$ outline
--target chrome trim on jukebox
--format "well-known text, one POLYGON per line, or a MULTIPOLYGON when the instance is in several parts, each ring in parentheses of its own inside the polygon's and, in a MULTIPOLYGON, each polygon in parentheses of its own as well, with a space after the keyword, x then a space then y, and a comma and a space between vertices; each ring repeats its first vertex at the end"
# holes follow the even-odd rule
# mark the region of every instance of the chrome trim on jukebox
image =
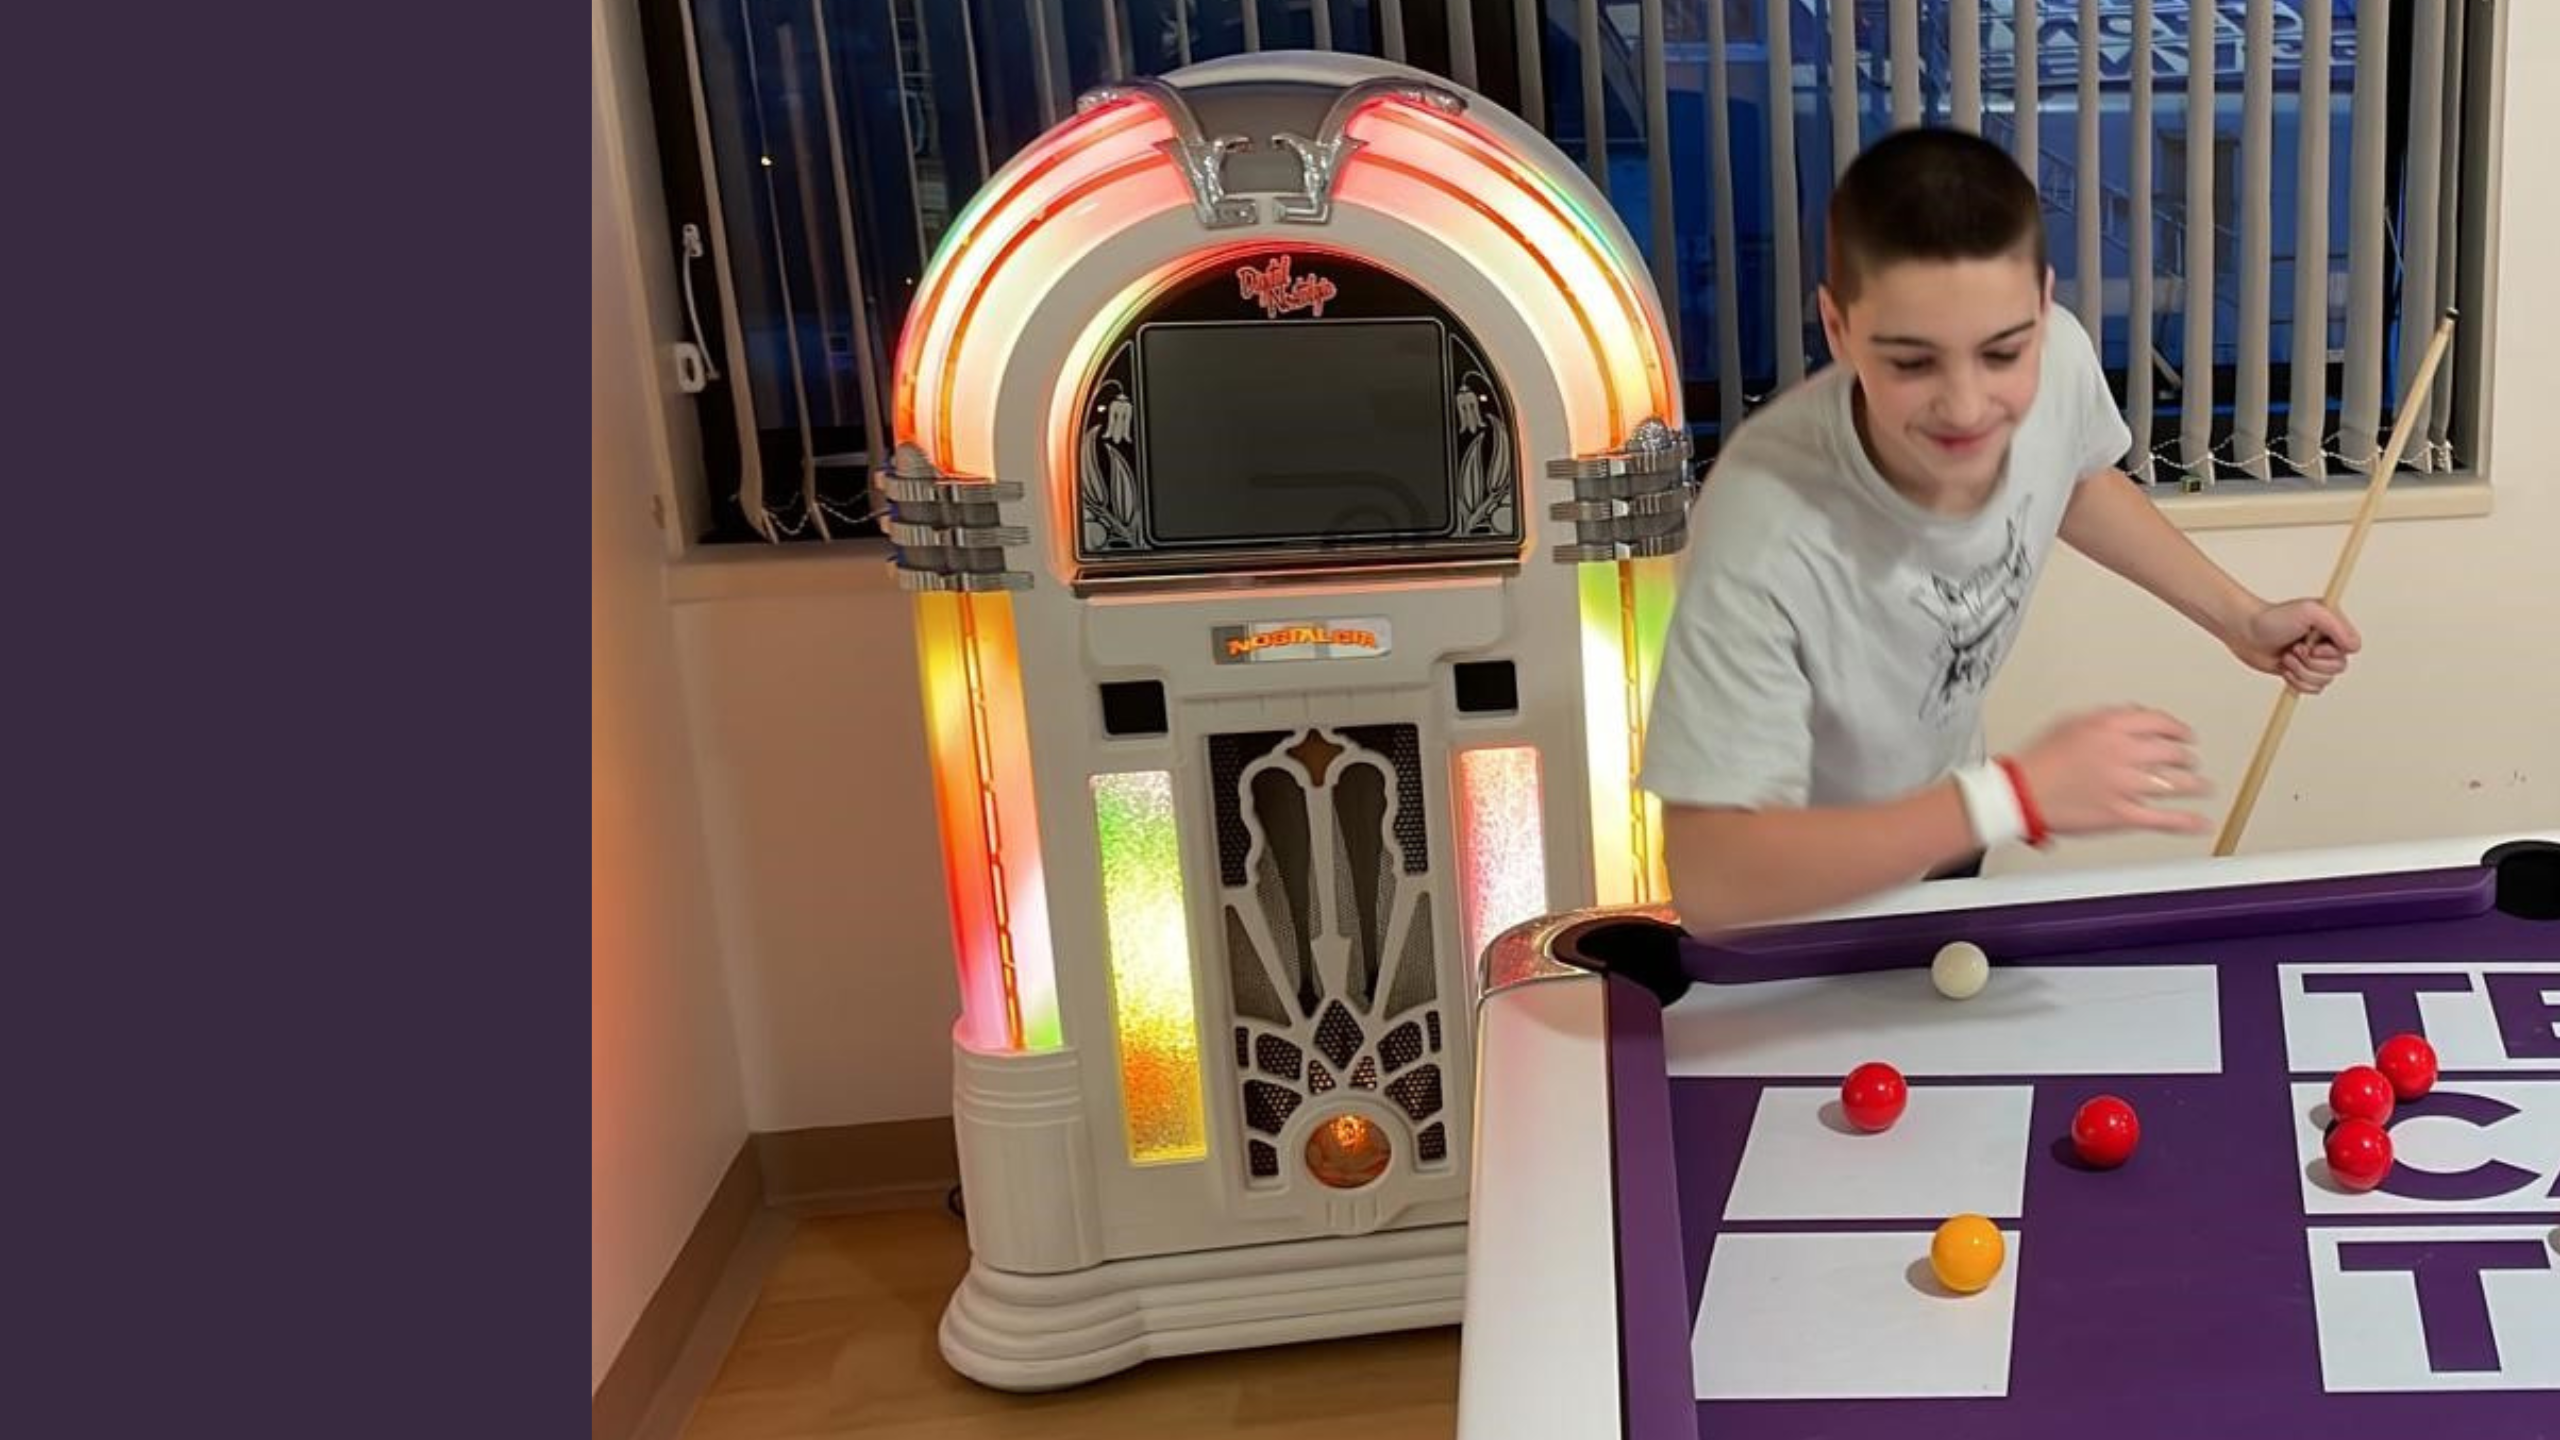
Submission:
POLYGON ((902 442, 893 454, 891 473, 875 478, 874 487, 888 504, 882 527, 893 548, 893 561, 902 590, 982 592, 1029 588, 1030 571, 1009 566, 1009 551, 1030 544, 1028 527, 1002 523, 1000 505, 1024 499, 1027 488, 1019 481, 994 481, 941 474, 918 446, 902 442))
POLYGON ((1688 436, 1651 417, 1636 427, 1621 450, 1547 462, 1547 479, 1571 481, 1574 499, 1550 505, 1548 518, 1573 525, 1574 539, 1553 549, 1553 560, 1568 564, 1602 562, 1676 554, 1686 542, 1686 513, 1693 491, 1689 469, 1691 448, 1688 436))
POLYGON ((1350 120, 1365 105, 1385 97, 1451 116, 1464 112, 1465 100, 1448 89, 1395 78, 1376 78, 1345 88, 1334 101, 1314 139, 1286 131, 1272 136, 1273 142, 1294 152, 1301 163, 1303 193, 1278 199, 1275 220, 1281 223, 1324 224, 1330 221, 1332 193, 1343 163, 1365 143, 1344 133, 1350 120))
POLYGON ((1261 218, 1255 200, 1226 194, 1224 173, 1229 153, 1252 148, 1251 138, 1240 134, 1205 136, 1189 103, 1177 88, 1152 77, 1136 77, 1100 86, 1081 95, 1076 102, 1079 114, 1126 99, 1142 99, 1155 106, 1177 133, 1157 147, 1176 163, 1190 190, 1195 214, 1203 228, 1216 230, 1252 225, 1261 218))
MULTIPOLYGON (((1155 106, 1177 134, 1157 147, 1174 161, 1189 188, 1197 221, 1208 230, 1230 229, 1259 223, 1264 217, 1260 196, 1270 197, 1274 223, 1325 225, 1331 219, 1332 193, 1345 162, 1364 144, 1344 132, 1360 108, 1384 98, 1447 115, 1463 113, 1466 99, 1449 88, 1398 77, 1371 78, 1337 90, 1313 137, 1293 130, 1278 130, 1268 137, 1274 150, 1286 150, 1297 158, 1295 193, 1276 186, 1277 171, 1266 165, 1238 191, 1230 191, 1229 158, 1257 150, 1254 137, 1240 133, 1207 134, 1196 109, 1182 90, 1158 78, 1134 77, 1097 86, 1077 97, 1078 113, 1136 98, 1155 106)), ((1310 87, 1308 99, 1320 98, 1324 91, 1310 87)))

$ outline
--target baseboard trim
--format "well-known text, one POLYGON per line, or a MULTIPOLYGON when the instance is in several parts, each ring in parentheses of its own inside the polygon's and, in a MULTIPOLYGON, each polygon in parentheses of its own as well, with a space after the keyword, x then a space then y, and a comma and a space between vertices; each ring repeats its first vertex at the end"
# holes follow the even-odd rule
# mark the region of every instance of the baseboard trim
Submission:
POLYGON ((781 1211, 763 1206, 756 1213, 684 1345, 658 1389, 656 1398, 630 1440, 680 1440, 695 1412, 709 1394, 753 1314, 767 1282, 788 1249, 800 1221, 781 1211))
POLYGON ((941 1117, 761 1133, 755 1136, 768 1205, 800 1215, 941 1204, 958 1180, 956 1141, 951 1118, 941 1117))
POLYGON ((591 1400, 591 1440, 635 1440, 705 1313, 706 1306, 764 1205, 765 1183, 753 1137, 739 1148, 671 1266, 640 1314, 591 1400))
POLYGON ((956 1141, 949 1116, 751 1134, 743 1143, 591 1399, 591 1440, 653 1440, 679 1432, 682 1418, 707 1388, 798 1216, 942 1204, 958 1180, 956 1141))

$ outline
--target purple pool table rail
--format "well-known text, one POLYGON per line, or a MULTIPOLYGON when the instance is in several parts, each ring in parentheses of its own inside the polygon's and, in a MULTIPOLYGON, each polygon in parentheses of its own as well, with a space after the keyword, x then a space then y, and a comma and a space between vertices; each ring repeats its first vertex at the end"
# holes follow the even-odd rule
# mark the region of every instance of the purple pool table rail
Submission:
POLYGON ((1969 939, 1991 950, 1999 964, 2027 958, 2049 964, 2118 963, 2123 952, 2177 944, 2465 918, 2491 909, 2498 880, 2494 869, 2476 867, 2250 885, 2166 895, 2131 895, 1961 912, 1903 914, 1820 925, 1781 927, 1715 943, 1683 941, 1684 969, 1701 983, 1731 983, 1925 966, 1950 939, 1969 939))

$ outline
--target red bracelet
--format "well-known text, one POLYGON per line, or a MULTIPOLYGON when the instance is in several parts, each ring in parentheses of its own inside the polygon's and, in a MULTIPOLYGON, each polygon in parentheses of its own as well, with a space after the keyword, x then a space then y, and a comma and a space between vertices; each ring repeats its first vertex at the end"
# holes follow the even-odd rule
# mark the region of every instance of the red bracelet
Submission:
POLYGON ((2025 842, 2034 847, 2042 847, 2052 837, 2025 781, 2021 768, 2007 755, 1992 757, 2007 778, 2020 809, 2026 829, 2025 842))

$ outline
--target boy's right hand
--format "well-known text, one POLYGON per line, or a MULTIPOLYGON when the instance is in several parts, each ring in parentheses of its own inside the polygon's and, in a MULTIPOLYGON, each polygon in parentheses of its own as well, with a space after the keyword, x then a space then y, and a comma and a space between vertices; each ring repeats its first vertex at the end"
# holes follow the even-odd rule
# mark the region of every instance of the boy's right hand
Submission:
POLYGON ((2212 828, 2204 815, 2164 807, 2162 802, 2209 793, 2209 786, 2198 772, 2190 729, 2175 717, 2146 707, 2121 706, 2062 719, 2014 756, 2048 831, 2056 835, 2085 835, 2132 829, 2194 834, 2212 828))

